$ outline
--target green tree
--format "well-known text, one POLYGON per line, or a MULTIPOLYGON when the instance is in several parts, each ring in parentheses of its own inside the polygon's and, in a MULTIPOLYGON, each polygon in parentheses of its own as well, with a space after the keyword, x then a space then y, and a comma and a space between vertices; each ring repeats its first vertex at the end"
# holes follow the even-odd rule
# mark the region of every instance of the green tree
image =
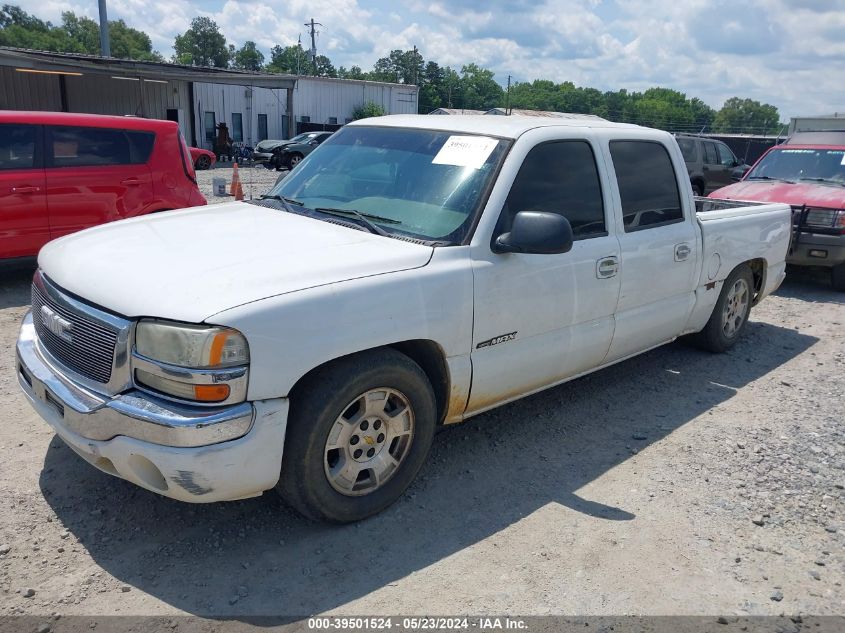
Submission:
POLYGON ((342 66, 337 69, 337 75, 339 78, 346 79, 362 80, 366 79, 366 75, 359 66, 355 65, 348 69, 342 66))
POLYGON ((190 28, 184 33, 176 36, 174 44, 174 52, 173 61, 182 64, 198 66, 211 66, 221 68, 228 67, 230 56, 225 37, 221 32, 217 24, 210 18, 202 16, 193 19, 190 28))
POLYGON ((371 80, 378 81, 419 85, 420 81, 424 74, 424 61, 422 56, 418 51, 412 50, 403 51, 395 48, 385 57, 378 59, 370 76, 371 80))
POLYGON ((271 58, 266 69, 271 72, 287 74, 310 74, 311 64, 307 53, 302 48, 300 44, 284 47, 277 45, 272 48, 270 52, 271 58))
POLYGON ((715 131, 726 133, 762 133, 778 131, 781 127, 779 114, 777 108, 769 104, 763 104, 751 99, 742 99, 738 97, 733 97, 727 100, 715 116, 713 124, 715 131))
POLYGON ((262 71, 264 60, 264 55, 257 47, 255 41, 246 41, 241 48, 236 51, 233 56, 233 67, 239 69, 253 71, 262 71))
POLYGON ((470 64, 462 67, 460 81, 463 97, 461 107, 468 109, 476 109, 487 110, 504 104, 504 92, 501 86, 493 79, 494 75, 492 71, 481 68, 475 64, 470 64))
POLYGON ((352 120, 357 120, 365 118, 382 116, 386 114, 385 110, 382 106, 371 101, 369 101, 353 109, 352 120))
POLYGON ((324 55, 317 55, 315 60, 317 72, 316 73, 317 76, 337 78, 338 74, 335 68, 328 57, 324 55))
MULTIPOLYGON (((0 10, 0 45, 49 51, 100 54, 99 25, 92 19, 69 12, 62 13, 62 25, 56 26, 30 15, 18 7, 6 4, 0 10)), ((144 33, 130 27, 122 20, 109 21, 111 49, 112 56, 120 58, 156 61, 163 61, 161 55, 153 50, 150 38, 144 33)))

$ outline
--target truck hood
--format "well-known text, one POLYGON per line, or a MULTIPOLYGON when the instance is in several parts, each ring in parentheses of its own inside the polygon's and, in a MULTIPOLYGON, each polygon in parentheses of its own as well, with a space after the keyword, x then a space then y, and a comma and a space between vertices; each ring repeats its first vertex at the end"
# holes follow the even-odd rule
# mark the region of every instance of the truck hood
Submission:
POLYGON ((73 294, 116 313, 130 317, 150 316, 200 323, 220 311, 268 297, 342 281, 425 266, 432 256, 432 247, 380 236, 335 224, 264 207, 240 202, 169 212, 102 225, 49 242, 39 253, 39 266, 52 281, 73 294))
POLYGON ((845 188, 807 182, 790 183, 778 181, 753 180, 737 182, 712 192, 709 197, 714 198, 768 202, 778 202, 798 206, 806 205, 810 206, 840 209, 845 207, 845 188))

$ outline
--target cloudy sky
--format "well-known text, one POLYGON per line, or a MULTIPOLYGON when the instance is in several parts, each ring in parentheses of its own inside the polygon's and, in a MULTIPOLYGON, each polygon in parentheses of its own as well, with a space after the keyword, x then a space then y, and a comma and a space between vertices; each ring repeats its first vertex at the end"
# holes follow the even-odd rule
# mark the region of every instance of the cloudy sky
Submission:
MULTIPOLYGON (((328 55, 336 66, 357 64, 366 70, 392 49, 418 47, 425 59, 456 67, 473 62, 495 71, 497 80, 504 85, 509 74, 518 82, 542 78, 609 90, 641 90, 654 86, 673 88, 698 97, 717 109, 731 96, 749 97, 778 106, 783 121, 790 116, 845 112, 845 0, 484 0, 161 0, 108 0, 109 19, 120 18, 150 34, 155 48, 169 58, 175 35, 187 29, 193 16, 208 15, 218 23, 230 43, 238 45, 251 38, 267 55, 271 45, 296 43, 298 35, 308 39, 304 23, 312 17, 319 22, 318 53, 328 55)), ((17 0, 24 10, 57 23, 63 9, 97 18, 97 0, 17 0)))

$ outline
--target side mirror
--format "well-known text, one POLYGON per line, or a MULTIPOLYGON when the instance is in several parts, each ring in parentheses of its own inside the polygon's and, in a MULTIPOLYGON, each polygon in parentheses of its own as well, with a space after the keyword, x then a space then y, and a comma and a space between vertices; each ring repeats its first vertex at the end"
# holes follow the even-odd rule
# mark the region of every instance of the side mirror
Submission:
POLYGON ((569 252, 573 245, 573 235, 570 223, 564 216, 554 213, 535 211, 521 211, 515 215, 510 232, 499 235, 495 241, 493 251, 500 253, 507 252, 541 254, 557 254, 569 252))
POLYGON ((751 166, 744 164, 742 164, 731 170, 731 179, 734 183, 740 181, 749 170, 751 166))

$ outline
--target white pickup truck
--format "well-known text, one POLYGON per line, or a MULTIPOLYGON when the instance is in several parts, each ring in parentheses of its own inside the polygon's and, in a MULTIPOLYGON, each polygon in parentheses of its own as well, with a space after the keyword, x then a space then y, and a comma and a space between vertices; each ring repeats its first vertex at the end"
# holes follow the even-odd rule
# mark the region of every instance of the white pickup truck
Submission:
POLYGON ((36 410, 76 452, 97 468, 169 497, 192 503, 253 497, 275 487, 295 507, 311 517, 338 522, 354 521, 380 511, 401 496, 422 466, 438 425, 456 423, 499 405, 602 368, 691 333, 709 350, 725 351, 740 337, 752 306, 782 283, 791 226, 788 205, 694 200, 681 153, 672 135, 655 130, 585 118, 390 116, 351 123, 335 134, 260 200, 170 212, 101 226, 56 240, 42 250, 32 288, 32 311, 25 317, 17 345, 16 369, 21 387, 36 410))

